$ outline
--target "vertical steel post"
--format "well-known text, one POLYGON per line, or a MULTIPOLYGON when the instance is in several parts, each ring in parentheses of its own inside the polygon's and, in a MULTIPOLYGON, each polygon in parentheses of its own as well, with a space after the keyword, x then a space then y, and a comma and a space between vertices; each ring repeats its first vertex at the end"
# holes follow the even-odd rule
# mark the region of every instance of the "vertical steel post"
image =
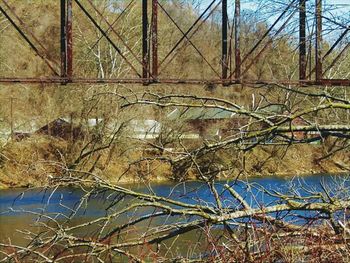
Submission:
POLYGON ((152 0, 152 72, 153 78, 157 79, 158 75, 158 0, 152 0))
POLYGON ((60 17, 61 21, 61 30, 60 34, 61 44, 61 70, 60 74, 62 78, 66 77, 67 68, 66 57, 66 49, 67 51, 66 44, 66 0, 61 0, 60 3, 60 9, 61 13, 60 17))
POLYGON ((235 0, 235 16, 234 20, 235 32, 235 78, 237 81, 240 80, 241 76, 241 61, 240 42, 240 37, 241 21, 240 12, 241 14, 241 9, 240 0, 235 0))
POLYGON ((322 79, 323 78, 322 73, 322 24, 322 0, 315 0, 316 2, 316 13, 315 11, 316 17, 316 31, 315 50, 316 72, 316 81, 318 81, 322 79))
POLYGON ((306 78, 306 0, 299 0, 299 80, 305 80, 306 78))
POLYGON ((73 72, 73 45, 72 26, 72 4, 73 0, 67 0, 67 8, 66 27, 66 33, 67 57, 67 76, 70 80, 72 78, 73 72))
POLYGON ((227 79, 228 61, 227 53, 228 49, 227 36, 228 26, 227 7, 227 0, 222 0, 222 62, 221 60, 222 66, 222 79, 225 80, 227 79))
POLYGON ((148 77, 148 71, 149 67, 148 58, 148 22, 147 7, 148 1, 146 0, 142 0, 142 66, 143 68, 142 73, 142 77, 143 79, 147 79, 148 77))

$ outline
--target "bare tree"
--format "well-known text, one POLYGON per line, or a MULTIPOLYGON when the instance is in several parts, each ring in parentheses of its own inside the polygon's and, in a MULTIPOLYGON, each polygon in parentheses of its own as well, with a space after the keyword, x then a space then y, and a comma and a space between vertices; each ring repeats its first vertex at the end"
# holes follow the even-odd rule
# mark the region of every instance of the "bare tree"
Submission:
MULTIPOLYGON (((350 206, 348 176, 330 186, 320 182, 319 189, 313 189, 303 183, 291 185, 287 191, 266 188, 246 180, 249 175, 277 174, 280 165, 284 171, 288 165, 302 166, 300 160, 292 160, 298 157, 320 168, 331 165, 342 171, 349 171, 349 150, 350 128, 349 121, 350 99, 345 87, 309 87, 285 85, 273 81, 269 83, 226 88, 209 83, 199 92, 187 86, 176 88, 172 86, 90 86, 88 90, 76 93, 79 103, 78 118, 81 123, 96 118, 96 127, 87 129, 87 135, 68 146, 54 147, 58 157, 54 161, 40 160, 55 168, 50 171, 43 169, 41 180, 48 186, 49 197, 41 212, 17 210, 15 206, 9 208, 9 213, 18 212, 27 213, 36 218, 33 225, 40 226, 36 231, 28 229, 21 231, 28 241, 25 245, 15 244, 11 241, 0 243, 1 262, 118 262, 122 261, 143 262, 151 261, 166 262, 205 262, 324 261, 349 261, 349 233, 348 210, 350 206), (144 121, 151 117, 162 124, 158 138, 149 139, 133 136, 130 126, 131 121, 137 119, 144 121), (212 120, 201 123, 200 131, 210 125, 226 130, 209 137, 198 132, 195 137, 187 134, 193 130, 193 124, 210 110, 231 115, 223 122, 212 120), (66 187, 80 191, 78 201, 68 207, 61 198, 58 206, 67 212, 49 212, 51 197, 66 187), (149 184, 149 175, 163 175, 178 184, 163 195, 157 193, 149 184), (122 178, 136 177, 145 187, 141 190, 121 185, 122 178), (81 217, 97 199, 98 214, 88 216, 82 221, 81 217), (191 111, 200 112, 194 119, 183 117, 191 111), (109 164, 114 164, 113 176, 106 175, 109 164), (187 180, 199 180, 195 187, 187 180), (262 203, 261 194, 269 200, 262 203), (176 246, 183 246, 177 252, 176 246)), ((126 38, 133 44, 117 50, 110 41, 102 40, 103 32, 97 27, 89 27, 98 19, 112 29, 111 24, 122 12, 111 12, 110 1, 82 1, 81 15, 87 7, 94 17, 80 16, 77 28, 78 72, 99 77, 111 77, 128 76, 140 69, 133 66, 139 56, 136 16, 140 6, 130 5, 131 11, 126 12, 128 23, 122 23, 114 35, 122 45, 126 38), (90 52, 94 57, 85 58, 90 52)), ((275 39, 267 34, 263 41, 266 46, 275 48, 258 64, 248 60, 247 74, 259 79, 269 76, 273 79, 284 77, 290 80, 295 79, 295 35, 293 26, 285 30, 283 37, 275 39)), ((211 52, 219 37, 218 18, 214 16, 196 39, 209 57, 187 56, 189 47, 194 45, 188 38, 179 49, 185 53, 176 53, 174 63, 168 73, 176 70, 185 76, 192 70, 199 76, 215 74, 215 70, 197 66, 218 60, 218 54, 211 52), (215 36, 209 41, 204 41, 211 30, 215 36)), ((246 16, 255 20, 247 20, 244 26, 246 42, 245 53, 250 52, 256 36, 263 36, 269 25, 264 20, 276 11, 269 8, 275 4, 283 8, 287 3, 274 1, 256 1, 256 12, 247 12, 246 16)), ((179 20, 182 14, 174 7, 188 7, 186 14, 196 20, 201 1, 164 2, 162 22, 168 20, 167 9, 179 20)), ((178 24, 186 25, 187 21, 167 23, 163 29, 167 37, 161 40, 165 52, 164 43, 175 44, 178 24)), ((344 60, 330 75, 347 75, 348 60, 344 60)), ((331 25, 336 24, 338 28, 349 21, 330 18, 329 32, 335 31, 331 25)), ((116 2, 113 8, 120 11, 126 8, 123 1, 119 7, 116 2)), ((0 165, 7 157, 6 153, 0 156, 0 165)), ((300 167, 289 167, 292 174, 300 167)), ((24 165, 30 172, 31 165, 24 165)))

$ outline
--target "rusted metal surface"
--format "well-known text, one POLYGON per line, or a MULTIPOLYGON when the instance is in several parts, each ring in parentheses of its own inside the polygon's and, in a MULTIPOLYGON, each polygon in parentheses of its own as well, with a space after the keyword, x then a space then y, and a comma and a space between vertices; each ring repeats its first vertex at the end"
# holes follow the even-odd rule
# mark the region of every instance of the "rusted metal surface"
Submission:
MULTIPOLYGON (((350 31, 350 30, 348 27, 347 29, 343 31, 343 32, 339 37, 333 44, 331 47, 322 58, 322 62, 323 61, 330 55, 333 54, 334 50, 338 47, 339 44, 345 37, 350 31)), ((349 48, 350 44, 349 42, 339 53, 334 59, 328 67, 323 71, 323 75, 325 75, 329 70, 335 66, 335 65, 347 50, 349 48)), ((315 73, 316 69, 315 66, 310 72, 310 77, 311 75, 311 74, 315 73)))
MULTIPOLYGON (((166 15, 181 33, 182 37, 163 60, 160 64, 159 66, 163 65, 163 63, 176 49, 185 38, 187 42, 187 43, 191 45, 203 60, 219 78, 221 78, 220 74, 216 71, 212 64, 208 61, 204 55, 191 40, 191 37, 197 32, 195 31, 194 30, 192 34, 189 33, 194 29, 195 25, 199 22, 198 18, 185 33, 176 22, 166 10, 159 2, 158 4, 166 15)), ((165 68, 178 53, 175 53, 171 60, 167 61, 169 62, 162 68, 165 68)))
POLYGON ((342 58, 344 54, 350 47, 350 42, 346 44, 346 45, 339 53, 335 58, 331 64, 327 67, 323 74, 326 74, 329 70, 333 68, 338 61, 339 61, 341 57, 342 58))
POLYGON ((126 57, 121 50, 112 40, 105 32, 98 23, 87 10, 81 3, 80 1, 76 0, 75 1, 80 8, 83 12, 89 19, 100 32, 113 47, 124 60, 129 66, 136 74, 137 76, 141 78, 141 76, 133 65, 126 57))
POLYGON ((158 0, 152 0, 152 23, 151 27, 152 33, 152 71, 153 79, 157 79, 158 77, 158 0))
MULTIPOLYGON (((265 50, 271 46, 273 42, 273 38, 270 38, 258 53, 245 68, 243 72, 242 71, 242 76, 246 74, 251 67, 255 64, 265 51, 265 50)), ((296 9, 279 28, 275 34, 274 32, 274 35, 275 37, 282 32, 282 31, 293 17, 293 16, 296 11, 296 9)))
POLYGON ((306 27, 306 0, 299 0, 299 79, 301 80, 305 80, 306 78, 306 27))
POLYGON ((315 9, 316 7, 315 13, 316 19, 315 17, 316 23, 316 29, 315 54, 315 59, 316 67, 315 65, 316 71, 315 69, 316 81, 320 81, 323 77, 322 60, 322 0, 316 0, 316 2, 315 9))
MULTIPOLYGON (((113 21, 105 32, 106 36, 113 27, 126 13, 134 4, 136 0, 131 0, 128 5, 123 9, 114 21, 113 21)), ((93 50, 104 37, 104 35, 101 35, 92 46, 91 49, 93 50)))
MULTIPOLYGON (((137 63, 138 62, 141 66, 143 64, 142 62, 135 53, 129 45, 123 38, 113 27, 108 21, 105 17, 103 13, 100 12, 92 2, 91 0, 86 0, 97 14, 98 14, 102 21, 103 21, 108 25, 108 29, 110 29, 117 37, 119 40, 133 57, 137 63)), ((107 35, 108 30, 106 32, 105 30, 105 35, 107 35)), ((129 62, 130 64, 132 63, 130 62, 129 62)))
MULTIPOLYGON (((200 16, 200 19, 198 19, 191 25, 190 30, 187 34, 180 30, 185 37, 187 41, 186 42, 182 42, 183 43, 177 50, 177 52, 171 52, 175 50, 175 48, 172 49, 159 64, 160 70, 160 74, 163 69, 164 69, 174 60, 177 55, 189 45, 193 45, 191 39, 199 30, 202 26, 214 12, 220 4, 221 3, 217 3, 214 7, 215 0, 212 1, 212 2, 200 16), (169 58, 171 59, 166 59, 172 54, 170 53, 173 53, 172 57, 169 58), (198 25, 195 29, 195 26, 198 22, 198 25)), ((201 56, 203 60, 213 71, 219 78, 221 78, 220 74, 216 71, 205 57, 200 53, 199 55, 201 56)), ((167 14, 166 10, 163 8, 161 4, 159 4, 159 5, 163 11, 167 14)), ((176 26, 177 25, 178 28, 178 26, 175 21, 176 26)), ((181 42, 178 42, 180 44, 181 42)), ((172 18, 171 19, 173 22, 172 18)))
POLYGON ((212 7, 216 1, 217 0, 213 0, 208 6, 201 14, 191 26, 185 32, 179 28, 179 27, 176 23, 172 18, 170 14, 167 12, 166 11, 160 3, 159 5, 163 11, 177 27, 181 32, 182 34, 181 38, 180 38, 167 54, 159 64, 161 66, 178 47, 185 39, 191 44, 190 37, 189 38, 190 33, 195 27, 197 24, 206 19, 203 19, 205 15, 212 7))
POLYGON ((296 0, 295 0, 291 2, 284 10, 275 21, 268 29, 263 35, 257 42, 254 46, 242 60, 242 63, 244 63, 254 51, 258 48, 259 48, 262 43, 268 36, 276 26, 282 19, 287 13, 294 4, 295 4, 296 0))
POLYGON ((240 38, 241 18, 241 5, 240 0, 235 0, 235 11, 234 18, 235 38, 235 77, 236 79, 240 79, 241 77, 241 57, 240 44, 241 46, 240 38))
MULTIPOLYGON (((269 80, 239 80, 231 79, 233 80, 211 79, 162 79, 152 80, 140 78, 134 79, 112 78, 108 79, 94 78, 73 78, 68 81, 74 84, 143 84, 147 81, 154 84, 178 84, 201 85, 206 85, 210 84, 217 85, 221 84, 230 85, 242 84, 251 85, 289 85, 305 87, 310 86, 350 86, 350 79, 325 79, 318 81, 312 80, 298 81, 284 80, 280 80, 276 82, 269 80)), ((30 84, 63 84, 67 83, 68 79, 58 77, 56 78, 0 78, 0 83, 7 84, 21 83, 30 84)))
POLYGON ((0 12, 4 14, 4 15, 16 30, 21 36, 28 44, 33 51, 43 60, 53 73, 53 74, 57 76, 59 75, 58 73, 51 64, 46 57, 34 44, 28 37, 15 22, 0 5, 0 12))
POLYGON ((62 84, 66 84, 73 76, 73 30, 72 26, 73 18, 73 8, 72 4, 73 4, 72 0, 60 0, 60 30, 60 53, 61 63, 60 76, 67 81, 62 84))
POLYGON ((147 79, 149 75, 148 76, 149 66, 149 62, 148 43, 148 11, 147 13, 148 1, 146 0, 142 0, 142 64, 143 68, 142 73, 142 77, 143 79, 147 79))
POLYGON ((17 83, 66 84, 70 83, 89 84, 135 83, 146 84, 158 83, 171 84, 220 84, 227 85, 242 84, 261 85, 277 83, 281 84, 305 86, 311 85, 330 86, 350 86, 350 79, 324 79, 325 74, 336 65, 349 49, 350 43, 345 44, 340 49, 340 44, 344 42, 350 31, 350 27, 333 20, 322 12, 323 8, 323 0, 289 0, 281 10, 276 15, 276 20, 266 24, 267 28, 257 40, 249 47, 242 47, 241 35, 242 23, 241 1, 213 0, 205 4, 204 8, 186 28, 178 22, 167 8, 171 3, 176 6, 176 2, 161 2, 157 0, 132 0, 122 5, 114 20, 110 22, 104 15, 106 10, 100 11, 92 0, 83 1, 77 0, 60 0, 61 25, 60 33, 61 43, 60 54, 61 60, 60 64, 48 59, 48 52, 42 39, 36 37, 23 20, 15 12, 15 8, 10 6, 6 0, 0 0, 0 10, 15 29, 35 53, 43 60, 53 73, 52 77, 12 78, 0 75, 0 83, 10 84, 17 83), (129 74, 125 77, 105 79, 87 78, 82 78, 73 73, 73 8, 80 8, 97 31, 101 34, 89 49, 93 50, 104 37, 129 67, 133 75, 129 74), (299 36, 296 42, 299 61, 299 75, 290 80, 273 80, 249 79, 251 68, 263 58, 269 48, 273 48, 284 29, 294 22, 299 36), (190 71, 187 80, 181 76, 176 77, 177 72, 172 72, 172 78, 167 77, 169 70, 165 71, 176 56, 185 50, 190 45, 192 49, 190 56, 196 56, 201 59, 202 63, 201 67, 208 67, 214 77, 200 79, 192 77, 190 71), (118 32, 118 21, 138 3, 140 4, 140 44, 138 48, 129 43, 127 39, 118 32), (194 38, 207 22, 220 27, 221 31, 221 41, 216 46, 218 54, 216 59, 211 58, 199 47, 194 38), (168 47, 160 46, 158 40, 163 37, 159 31, 159 15, 164 16, 180 35, 168 47), (325 21, 335 24, 341 32, 328 50, 323 50, 323 25, 325 21), (221 23, 218 23, 214 15, 221 6, 221 23), (85 4, 90 6, 86 9, 85 4))
POLYGON ((225 80, 227 79, 228 65, 228 55, 227 57, 228 45, 227 39, 228 23, 227 4, 227 0, 222 0, 222 59, 222 79, 225 80))
POLYGON ((60 41, 61 47, 61 51, 60 55, 61 59, 61 77, 65 78, 67 75, 67 60, 66 53, 67 49, 66 32, 66 0, 60 0, 60 17, 61 21, 60 28, 60 37, 61 43, 60 41))
POLYGON ((330 49, 329 49, 323 57, 323 60, 329 56, 335 49, 339 44, 345 37, 350 31, 350 27, 346 29, 345 29, 341 35, 339 37, 334 43, 330 49))
POLYGON ((67 6, 66 25, 66 39, 67 45, 66 43, 67 49, 67 56, 66 54, 67 60, 67 76, 70 80, 71 79, 73 75, 73 30, 72 26, 73 18, 73 8, 72 3, 73 5, 73 0, 67 0, 67 6))
MULTIPOLYGON (((15 18, 19 21, 20 25, 24 30, 26 32, 27 32, 30 37, 39 45, 42 50, 43 54, 47 54, 48 52, 48 51, 43 44, 34 34, 30 29, 16 13, 14 8, 13 8, 4 0, 2 0, 2 2, 15 18)), ((58 67, 58 63, 55 61, 54 61, 51 59, 50 63, 54 64, 54 66, 58 67)))

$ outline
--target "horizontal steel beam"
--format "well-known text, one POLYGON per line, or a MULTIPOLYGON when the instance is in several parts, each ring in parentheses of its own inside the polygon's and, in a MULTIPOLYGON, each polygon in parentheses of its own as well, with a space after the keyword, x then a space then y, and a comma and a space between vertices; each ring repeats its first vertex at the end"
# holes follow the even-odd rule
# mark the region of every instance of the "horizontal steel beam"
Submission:
POLYGON ((237 84, 256 85, 268 85, 279 84, 283 85, 308 86, 339 86, 350 87, 350 79, 323 79, 318 81, 312 80, 296 81, 284 80, 276 82, 273 82, 269 80, 239 80, 233 79, 229 80, 215 79, 148 79, 141 78, 132 79, 111 79, 89 78, 19 78, 0 78, 0 84, 13 84, 17 83, 34 84, 133 84, 146 84, 144 83, 153 84, 186 84, 193 85, 218 84, 233 85, 237 84))
MULTIPOLYGON (((17 16, 5 0, 0 0, 6 8, 0 6, 0 10, 20 35, 36 53, 53 71, 52 75, 44 75, 29 77, 22 77, 17 74, 15 79, 0 72, 0 84, 14 84, 18 83, 37 84, 145 84, 185 84, 202 85, 211 84, 232 85, 239 84, 256 85, 279 84, 302 86, 350 86, 350 79, 325 79, 327 72, 344 56, 346 51, 350 48, 350 44, 340 48, 340 44, 349 33, 350 27, 346 26, 342 33, 329 49, 325 53, 322 36, 326 34, 322 29, 323 21, 328 19, 322 13, 324 0, 288 0, 285 6, 280 11, 276 13, 277 17, 259 38, 250 46, 243 47, 249 52, 243 52, 241 34, 242 27, 241 8, 241 0, 234 0, 229 3, 234 6, 234 14, 228 14, 229 2, 225 0, 211 0, 205 4, 206 8, 198 15, 186 30, 181 26, 167 9, 167 6, 158 0, 142 0, 141 4, 142 10, 140 17, 140 48, 141 54, 135 51, 125 38, 118 30, 118 19, 133 6, 136 0, 131 0, 113 23, 108 22, 101 11, 89 0, 90 8, 86 8, 82 0, 60 0, 61 5, 61 65, 52 68, 47 50, 30 30, 29 26, 25 25, 21 18, 17 16), (134 74, 127 78, 85 78, 77 73, 73 74, 73 41, 75 32, 72 27, 73 19, 72 12, 78 7, 86 16, 101 35, 89 50, 94 49, 101 39, 105 38, 134 74), (257 75, 251 69, 264 55, 271 56, 267 52, 274 44, 285 28, 293 21, 293 15, 299 11, 299 19, 295 18, 299 25, 299 47, 295 49, 299 54, 299 78, 294 80, 282 80, 267 79, 257 80, 257 75), (192 38, 221 5, 221 60, 219 52, 215 58, 207 59, 204 52, 192 38), (184 51, 188 45, 194 49, 185 51, 199 57, 198 67, 209 67, 215 75, 211 75, 210 79, 196 79, 195 75, 191 75, 191 70, 184 76, 168 66, 180 52, 184 51), (179 39, 175 39, 174 44, 162 44, 163 31, 159 29, 159 14, 165 15, 181 34, 179 39), (107 34, 112 31, 125 50, 119 47, 113 38, 107 34), (336 53, 332 62, 328 63, 324 58, 336 53), (12 19, 5 10, 10 10, 16 20, 12 19), (61 66, 61 74, 58 74, 55 68, 61 66), (309 19, 313 19, 313 26, 309 26, 309 19), (107 23, 108 29, 101 28, 107 23), (36 47, 37 41, 40 46, 40 50, 36 47), (315 16, 307 15, 310 11, 315 16), (132 54, 132 61, 127 55, 132 54), (231 67, 234 60, 234 68, 231 67), (187 75, 187 79, 182 78, 187 75), (313 10, 309 9, 314 6, 313 10)), ((211 52, 219 51, 220 48, 218 44, 211 52)), ((207 38, 213 40, 209 34, 207 38)), ((209 76, 206 72, 203 76, 209 76)), ((99 73, 93 76, 101 76, 99 73)))

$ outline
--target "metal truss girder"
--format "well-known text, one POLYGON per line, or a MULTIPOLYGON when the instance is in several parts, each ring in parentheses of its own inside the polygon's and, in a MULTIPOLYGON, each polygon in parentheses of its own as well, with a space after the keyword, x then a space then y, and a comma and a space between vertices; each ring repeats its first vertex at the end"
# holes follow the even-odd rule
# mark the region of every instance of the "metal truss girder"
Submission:
POLYGON ((331 56, 350 31, 350 26, 343 26, 344 30, 326 52, 323 49, 323 21, 328 19, 323 14, 323 0, 311 0, 315 7, 312 11, 308 10, 308 0, 290 0, 277 18, 255 43, 248 53, 242 56, 241 45, 241 0, 234 0, 232 11, 229 7, 227 0, 211 0, 187 30, 183 30, 164 7, 164 3, 157 0, 144 0, 140 1, 142 8, 141 16, 140 55, 134 52, 115 29, 116 23, 136 1, 132 0, 111 24, 96 7, 91 0, 87 0, 94 12, 109 27, 105 30, 79 0, 60 0, 61 16, 61 69, 59 75, 53 65, 60 66, 47 59, 46 49, 38 39, 15 13, 5 0, 0 0, 5 7, 0 6, 0 10, 16 30, 35 52, 40 56, 53 72, 54 77, 12 78, 0 75, 0 83, 10 84, 15 83, 67 84, 72 83, 88 84, 111 83, 131 83, 154 84, 158 83, 173 84, 220 84, 224 85, 245 84, 257 84, 276 83, 304 86, 310 85, 331 86, 350 86, 350 79, 324 79, 325 74, 337 63, 348 49, 350 44, 345 45, 334 57, 330 64, 325 65, 324 61, 331 56), (73 75, 73 12, 76 7, 80 8, 97 30, 102 34, 93 46, 94 48, 103 37, 108 41, 136 74, 137 78, 104 79, 90 78, 82 78, 77 75, 73 75), (299 57, 299 78, 295 80, 256 80, 246 77, 247 73, 272 44, 273 40, 272 36, 277 37, 287 25, 297 10, 299 14, 299 43, 298 47, 299 57), (212 69, 217 78, 199 79, 192 78, 184 79, 180 77, 174 78, 160 77, 161 73, 181 50, 190 44, 202 58, 206 65, 212 69), (221 9, 221 54, 220 65, 213 65, 191 39, 219 5, 221 9), (159 11, 165 14, 181 33, 180 37, 164 56, 160 56, 158 39, 162 37, 158 29, 159 11), (142 66, 142 73, 138 70, 117 45, 109 36, 110 32, 114 34, 132 56, 138 64, 142 66), (307 23, 310 13, 314 14, 315 30, 311 36, 307 34, 307 23), (233 12, 232 31, 229 37, 229 12, 233 12), (221 67, 221 72, 216 70, 215 67, 221 67), (313 36, 314 41, 313 48, 311 45, 313 36), (10 11, 13 17, 8 14, 6 10, 10 11))

